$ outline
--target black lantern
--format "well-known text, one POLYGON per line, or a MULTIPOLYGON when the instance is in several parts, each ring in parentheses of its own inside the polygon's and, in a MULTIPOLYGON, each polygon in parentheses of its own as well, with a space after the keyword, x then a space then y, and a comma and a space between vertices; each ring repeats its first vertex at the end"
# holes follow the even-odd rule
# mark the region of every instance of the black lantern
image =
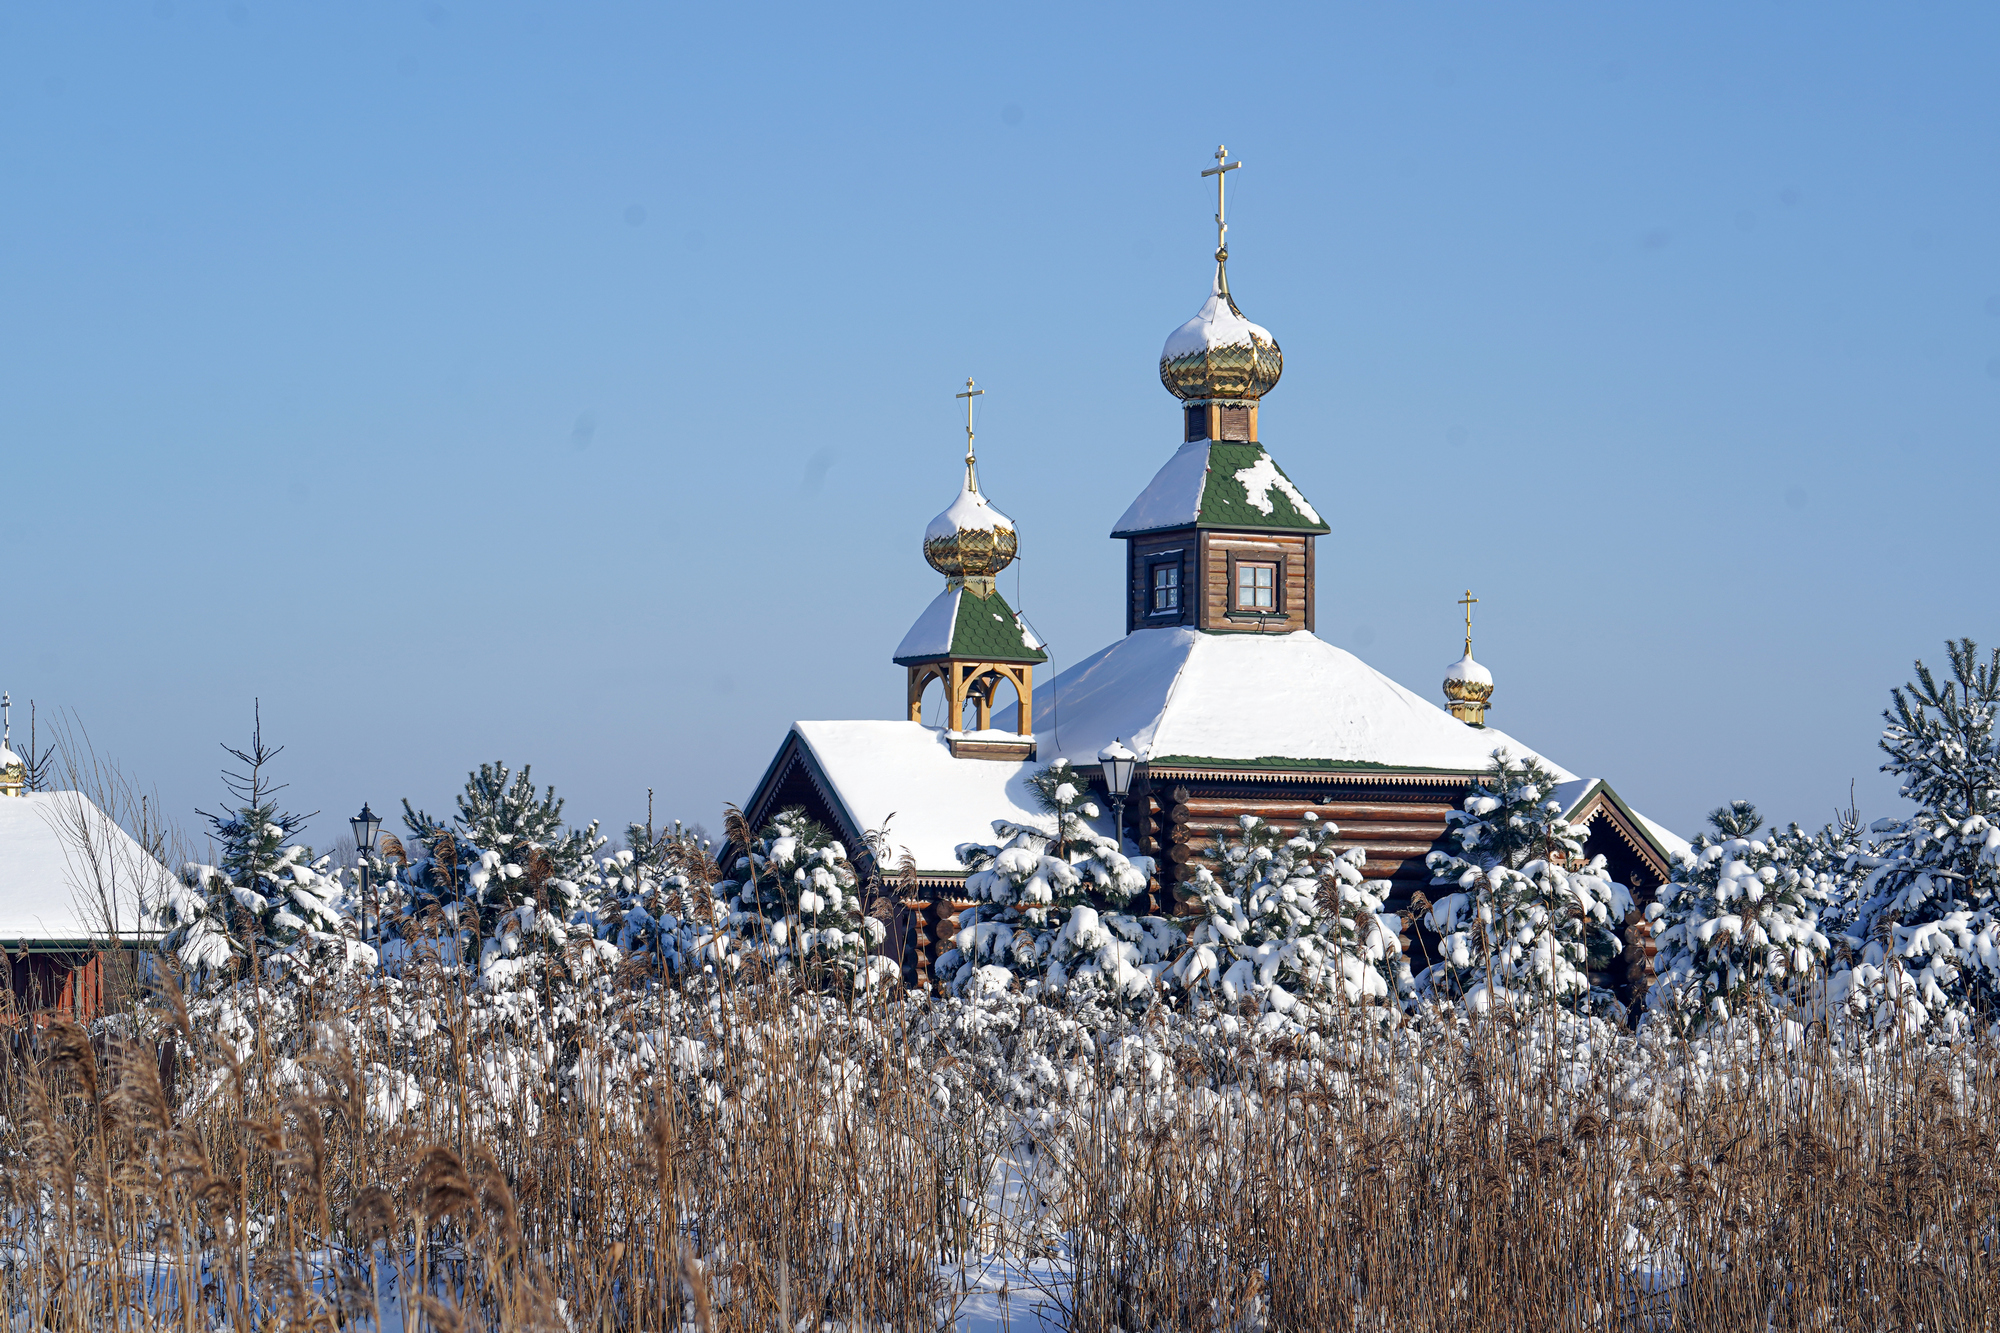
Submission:
POLYGON ((349 821, 356 842, 358 854, 365 856, 373 850, 381 824, 379 817, 375 816, 365 801, 361 812, 349 821))
POLYGON ((356 842, 358 869, 361 882, 363 915, 361 925, 363 936, 367 933, 367 918, 370 905, 369 858, 375 846, 381 823, 365 801, 361 812, 349 821, 356 842))
POLYGON ((1121 737, 1101 750, 1098 755, 1108 795, 1114 807, 1118 841, 1121 852, 1123 845, 1122 816, 1123 805, 1130 793, 1132 780, 1138 763, 1138 756, 1127 747, 1123 746, 1121 737))

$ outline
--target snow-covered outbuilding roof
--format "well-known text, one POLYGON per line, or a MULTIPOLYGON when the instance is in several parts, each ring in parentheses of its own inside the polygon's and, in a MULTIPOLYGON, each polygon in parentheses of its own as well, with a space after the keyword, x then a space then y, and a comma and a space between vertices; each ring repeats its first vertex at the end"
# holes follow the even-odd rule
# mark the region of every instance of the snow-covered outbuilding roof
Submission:
POLYGON ((1321 534, 1331 531, 1317 511, 1259 443, 1196 440, 1182 444, 1115 524, 1111 537, 1122 538, 1159 530, 1188 527, 1294 531, 1321 534))
POLYGON ((81 792, 65 791, 0 798, 0 943, 10 949, 105 948, 115 940, 126 945, 150 941, 158 932, 143 911, 160 902, 173 877, 157 860, 81 792))

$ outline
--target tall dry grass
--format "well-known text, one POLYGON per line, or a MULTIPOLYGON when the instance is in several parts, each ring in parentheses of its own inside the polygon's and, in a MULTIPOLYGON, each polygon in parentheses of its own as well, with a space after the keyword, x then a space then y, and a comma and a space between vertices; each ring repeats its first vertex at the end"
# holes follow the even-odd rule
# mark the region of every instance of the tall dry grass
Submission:
POLYGON ((535 1033, 495 1020, 487 1000, 447 968, 419 966, 396 986, 360 974, 311 994, 307 1012, 250 1014, 243 1039, 164 980, 129 1012, 88 1032, 65 1021, 12 1025, 0 1087, 0 1293, 15 1327, 55 1330, 252 1328, 929 1329, 950 1326, 954 1262, 999 1251, 1051 1259, 1075 1280, 1046 1292, 1076 1329, 1985 1329, 2000 1321, 1993 1253, 2000 1220, 1993 1051, 1894 1044, 1863 1054, 1779 1024, 1699 1046, 1547 1020, 1426 1020, 1393 1029, 1263 1039, 1224 1016, 1150 1015, 1125 1032, 1093 1034, 1057 1011, 1016 1001, 983 1012, 922 998, 850 1008, 767 979, 721 995, 674 987, 636 962, 622 971, 610 1003, 537 1078, 508 1084, 509 1061, 535 1033), (649 1075, 591 1078, 593 1042, 649 1075))

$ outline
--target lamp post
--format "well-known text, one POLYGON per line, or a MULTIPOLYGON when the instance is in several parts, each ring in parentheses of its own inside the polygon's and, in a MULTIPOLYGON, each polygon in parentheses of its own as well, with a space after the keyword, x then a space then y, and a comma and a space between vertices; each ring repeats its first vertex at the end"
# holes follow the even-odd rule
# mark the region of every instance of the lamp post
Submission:
POLYGON ((1130 792, 1132 781, 1139 757, 1123 744, 1120 737, 1098 753, 1108 796, 1114 806, 1118 846, 1122 855, 1123 839, 1122 814, 1124 804, 1130 792))
POLYGON ((374 849, 381 822, 365 801, 361 812, 349 821, 356 842, 363 900, 362 934, 366 935, 369 901, 370 873, 369 858, 374 849))

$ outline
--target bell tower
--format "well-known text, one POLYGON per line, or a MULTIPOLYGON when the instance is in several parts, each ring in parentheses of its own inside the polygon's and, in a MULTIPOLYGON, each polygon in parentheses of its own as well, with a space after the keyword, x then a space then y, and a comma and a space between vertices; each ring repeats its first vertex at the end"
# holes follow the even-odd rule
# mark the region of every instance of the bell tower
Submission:
POLYGON ((944 696, 941 723, 952 755, 963 758, 1016 761, 1033 757, 1033 669, 1048 658, 1039 641, 997 591, 996 577, 1018 554, 1018 535, 1012 522, 979 491, 973 445, 973 399, 984 394, 969 377, 961 394, 967 406, 965 477, 960 496, 928 525, 923 544, 924 559, 947 579, 945 590, 926 608, 899 645, 893 660, 907 669, 907 720, 922 723, 922 698, 931 680, 940 682, 944 696), (995 732, 990 725, 1000 687, 1011 686, 1017 702, 1015 733, 995 732), (965 727, 967 708, 973 712, 973 727, 965 727))
POLYGON ((1158 367, 1164 387, 1182 402, 1183 444, 1116 524, 1111 536, 1128 541, 1127 631, 1185 626, 1212 632, 1284 632, 1315 629, 1315 538, 1331 529, 1260 443, 1259 412, 1262 397, 1275 387, 1282 373, 1282 353, 1271 332, 1245 319, 1229 291, 1225 195, 1227 175, 1243 166, 1218 147, 1215 166, 1202 172, 1217 184, 1217 243, 1211 293, 1195 317, 1168 336, 1158 367))

